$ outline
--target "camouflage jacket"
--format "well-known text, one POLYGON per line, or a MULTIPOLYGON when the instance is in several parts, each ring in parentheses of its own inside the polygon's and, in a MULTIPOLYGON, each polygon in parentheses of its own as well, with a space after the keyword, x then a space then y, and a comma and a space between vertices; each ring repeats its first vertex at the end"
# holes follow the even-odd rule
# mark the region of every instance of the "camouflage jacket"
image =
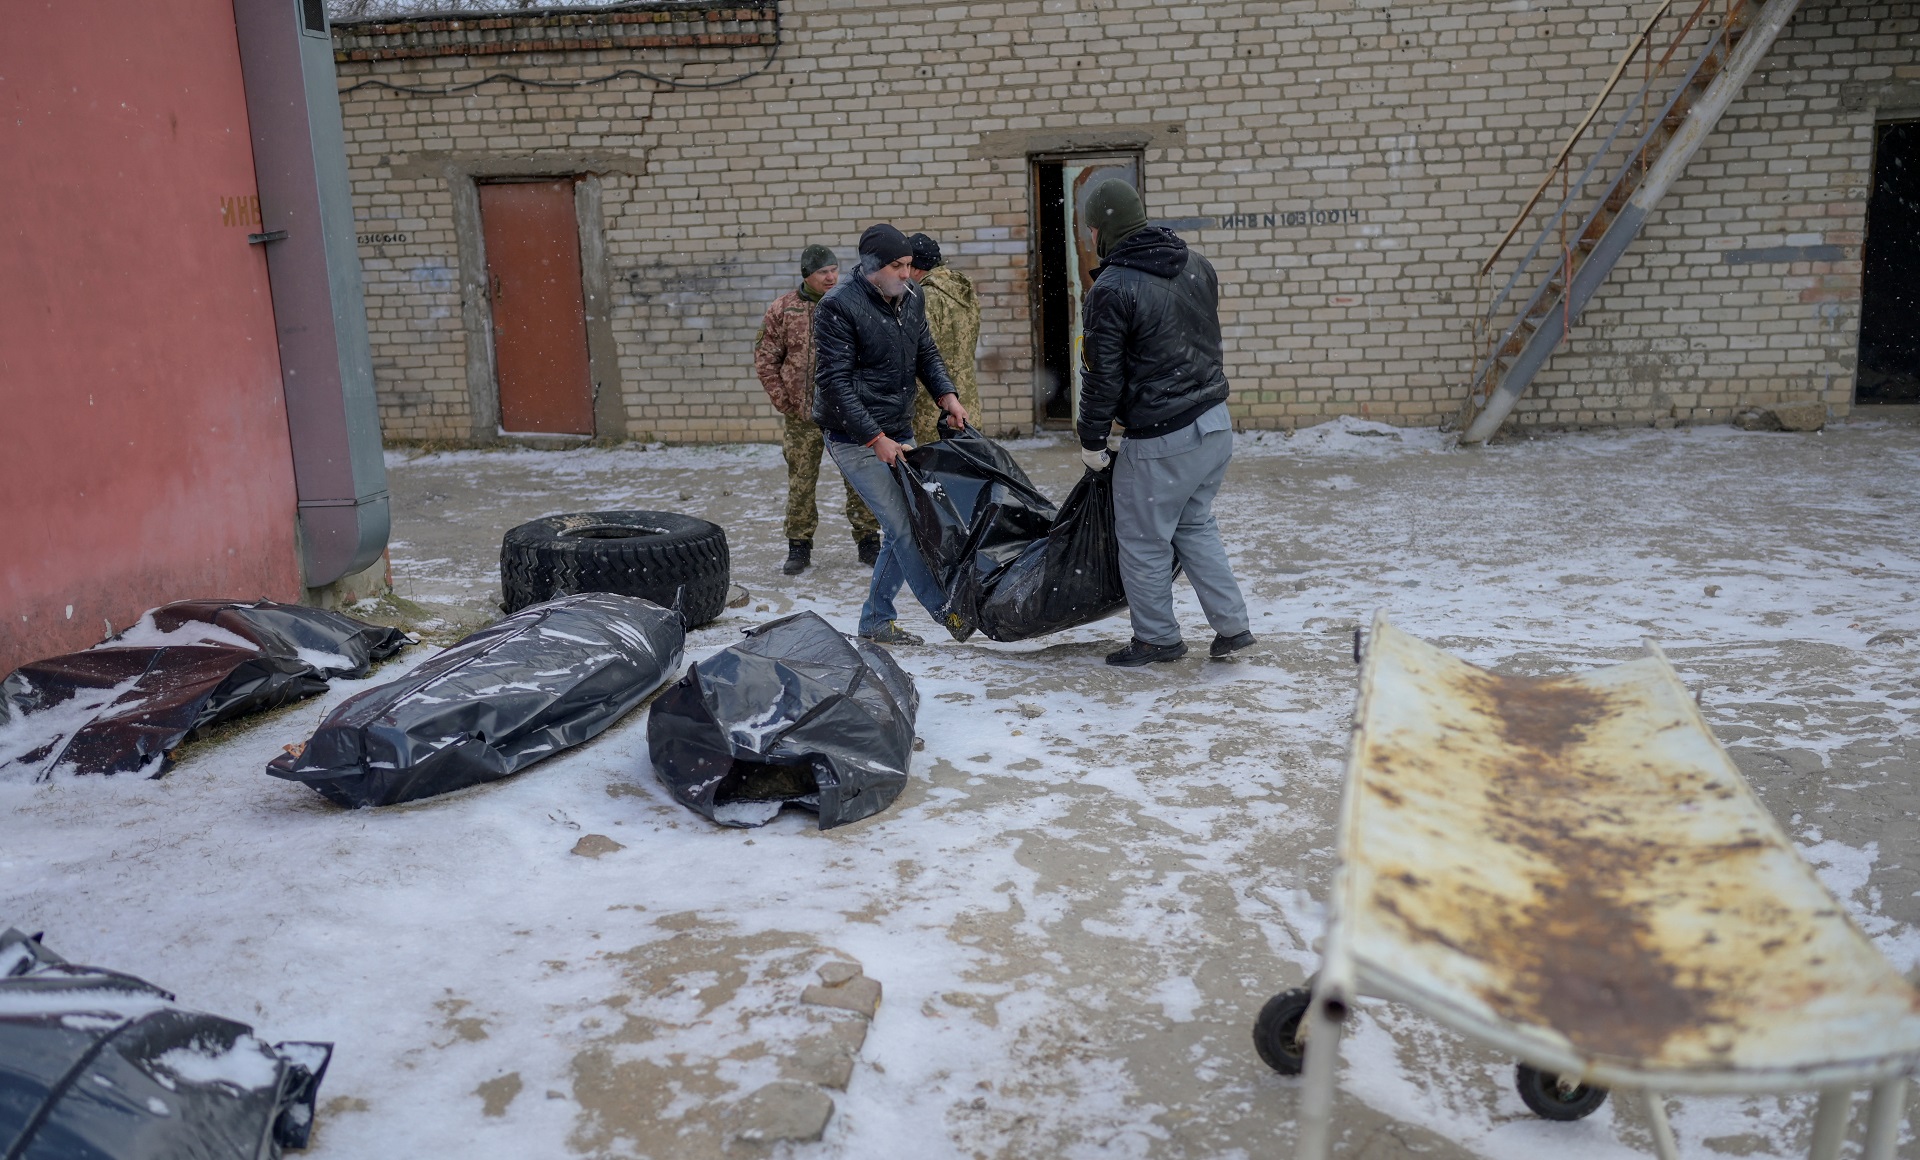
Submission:
POLYGON ((755 371, 772 403, 782 414, 792 417, 811 417, 814 356, 812 328, 816 304, 796 290, 779 297, 768 307, 754 343, 755 371))
POLYGON ((963 400, 979 398, 974 355, 982 328, 978 296, 970 278, 950 266, 942 265, 930 272, 918 287, 923 292, 928 326, 951 377, 963 400))

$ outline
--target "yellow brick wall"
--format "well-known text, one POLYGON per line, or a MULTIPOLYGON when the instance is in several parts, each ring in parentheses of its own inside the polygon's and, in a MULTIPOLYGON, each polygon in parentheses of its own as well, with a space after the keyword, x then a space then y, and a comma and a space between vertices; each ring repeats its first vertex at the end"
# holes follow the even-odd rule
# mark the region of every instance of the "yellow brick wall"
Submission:
MULTIPOLYGON (((1234 412, 1247 427, 1290 427, 1351 413, 1403 424, 1439 424, 1456 414, 1472 367, 1479 264, 1533 188, 1651 5, 1484 1, 1388 6, 1339 0, 903 3, 898 0, 801 0, 781 5, 782 50, 771 70, 738 86, 699 91, 628 79, 557 92, 497 81, 455 96, 424 97, 354 86, 371 78, 417 86, 463 84, 502 70, 549 82, 598 77, 627 66, 716 78, 741 73, 763 58, 763 48, 670 48, 342 62, 340 77, 358 215, 383 419, 389 438, 469 440, 486 427, 469 384, 451 179, 421 170, 446 158, 600 156, 613 318, 628 436, 677 442, 776 438, 778 427, 752 372, 750 345, 763 305, 794 284, 800 248, 821 240, 851 261, 860 229, 877 219, 934 235, 983 293, 981 380, 990 431, 1029 430, 1035 415, 1027 152, 1107 136, 1141 138, 1149 213, 1225 223, 1185 234, 1219 268, 1234 412)), ((1724 419, 1741 404, 1818 396, 1843 410, 1851 399, 1861 245, 1876 109, 1920 101, 1919 20, 1910 5, 1808 1, 1516 413, 1523 423, 1611 424, 1724 419), (1727 251, 1804 244, 1842 245, 1841 262, 1729 265, 1727 251)))

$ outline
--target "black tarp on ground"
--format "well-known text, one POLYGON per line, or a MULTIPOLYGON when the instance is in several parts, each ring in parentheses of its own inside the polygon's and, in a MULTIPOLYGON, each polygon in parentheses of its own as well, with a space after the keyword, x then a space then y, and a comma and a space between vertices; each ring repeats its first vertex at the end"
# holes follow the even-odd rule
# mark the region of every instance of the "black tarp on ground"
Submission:
POLYGON ((173 995, 131 975, 70 964, 17 930, 0 931, 0 1155, 13 1160, 273 1160, 285 1148, 306 1148, 313 1123, 314 1103, 331 1054, 331 1044, 261 1042, 245 1024, 177 1007, 173 995))
POLYGON ((29 737, 32 746, 17 754, 0 747, 0 764, 10 759, 35 769, 42 780, 59 771, 106 774, 140 772, 161 776, 170 764, 169 753, 196 732, 211 725, 315 695, 333 677, 362 678, 372 662, 391 656, 409 642, 398 629, 367 624, 333 611, 275 602, 181 601, 149 611, 135 627, 92 649, 24 664, 0 683, 0 724, 29 737))
POLYGON ((894 471, 912 510, 916 543, 947 594, 947 611, 958 616, 965 627, 953 634, 963 640, 977 630, 997 642, 1019 641, 1103 619, 1124 610, 1126 602, 1118 564, 1111 472, 1087 472, 1058 509, 1038 491, 1006 450, 971 428, 909 451, 894 471))
POLYGON ((754 628, 743 641, 694 664, 651 708, 647 733, 654 771, 678 801, 721 825, 744 827, 764 824, 789 803, 816 811, 823 830, 876 814, 891 804, 906 783, 918 706, 915 684, 880 645, 844 636, 815 613, 803 612, 754 628))
POLYGON ((303 747, 275 759, 267 768, 273 776, 304 782, 336 804, 352 807, 389 805, 442 794, 501 778, 597 735, 672 677, 682 662, 685 635, 680 614, 642 599, 603 593, 585 593, 531 606, 473 635, 394 682, 361 693, 337 706, 303 747))

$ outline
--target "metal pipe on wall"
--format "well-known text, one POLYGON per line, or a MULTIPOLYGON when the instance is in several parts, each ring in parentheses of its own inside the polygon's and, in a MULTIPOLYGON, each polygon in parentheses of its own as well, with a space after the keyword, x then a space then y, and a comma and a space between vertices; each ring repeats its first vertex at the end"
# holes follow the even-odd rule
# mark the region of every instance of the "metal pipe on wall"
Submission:
POLYGON ((250 239, 266 249, 298 501, 301 555, 307 588, 320 587, 367 568, 382 556, 389 533, 389 505, 332 45, 322 0, 233 0, 261 210, 261 232, 250 239))

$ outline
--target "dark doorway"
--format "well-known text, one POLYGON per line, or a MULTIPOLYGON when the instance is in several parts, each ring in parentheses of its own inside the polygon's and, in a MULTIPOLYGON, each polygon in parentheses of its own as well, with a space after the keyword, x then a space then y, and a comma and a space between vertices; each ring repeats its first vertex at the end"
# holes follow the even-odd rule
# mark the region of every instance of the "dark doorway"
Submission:
POLYGON ((593 389, 588 355, 583 280, 573 178, 483 183, 479 188, 502 433, 593 435, 594 429, 593 389))
POLYGON ((1041 425, 1062 426, 1072 423, 1077 410, 1081 303, 1098 265, 1093 238, 1084 225, 1084 205, 1093 188, 1108 178, 1122 178, 1141 188, 1139 154, 1079 154, 1035 157, 1032 161, 1034 237, 1035 241, 1033 297, 1037 353, 1036 419, 1041 425))
POLYGON ((1920 120, 1877 125, 1873 191, 1869 202, 1863 264, 1862 315, 1855 402, 1862 404, 1920 404, 1920 120))

